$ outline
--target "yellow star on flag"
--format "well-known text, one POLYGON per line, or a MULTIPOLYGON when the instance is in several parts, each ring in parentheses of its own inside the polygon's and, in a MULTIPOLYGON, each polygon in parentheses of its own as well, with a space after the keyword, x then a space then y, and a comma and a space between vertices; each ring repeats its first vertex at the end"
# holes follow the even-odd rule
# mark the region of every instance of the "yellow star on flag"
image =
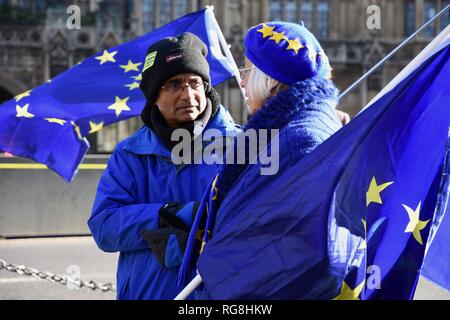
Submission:
POLYGON ((28 112, 28 110, 29 104, 25 104, 22 108, 20 105, 16 105, 16 117, 34 118, 34 115, 28 112))
MULTIPOLYGON (((200 251, 200 255, 202 252, 205 244, 206 244, 205 240, 202 239, 202 240, 200 251)), ((210 237, 210 230, 208 230, 207 233, 208 237, 206 238, 209 239, 210 237)))
POLYGON ((142 74, 137 75, 139 76, 135 76, 131 77, 134 78, 136 80, 142 80, 142 74))
POLYGON ((258 29, 257 32, 262 33, 263 37, 264 38, 265 38, 272 35, 275 27, 270 27, 263 23, 261 29, 258 29))
POLYGON ((359 300, 359 296, 364 286, 364 281, 360 284, 354 289, 351 289, 344 281, 341 290, 340 294, 335 298, 332 300, 359 300))
POLYGON ((121 113, 123 112, 121 111, 129 111, 131 110, 127 104, 126 104, 129 99, 129 97, 122 99, 120 97, 116 96, 115 99, 115 103, 114 103, 109 106, 108 105, 108 109, 115 110, 117 118, 121 113))
POLYGON ((130 91, 134 89, 139 88, 139 82, 133 82, 133 83, 125 85, 127 88, 128 86, 130 91))
POLYGON ((73 122, 70 123, 73 125, 73 126, 79 140, 83 140, 83 136, 81 134, 80 127, 78 126, 73 122))
POLYGON ((202 241, 200 251, 200 255, 202 253, 204 246, 206 243, 205 241, 202 241))
POLYGON ((116 62, 116 60, 114 58, 114 57, 117 53, 117 51, 112 52, 110 53, 106 50, 104 50, 103 54, 100 56, 95 57, 95 59, 99 60, 101 65, 107 62, 116 62))
POLYGON ((44 120, 48 121, 50 123, 55 123, 63 126, 66 122, 66 120, 55 118, 44 118, 44 120))
POLYGON ((293 50, 298 54, 299 49, 304 48, 304 46, 300 43, 299 38, 295 38, 294 40, 287 40, 289 45, 288 46, 286 50, 293 50))
POLYGON ((414 210, 407 206, 408 205, 402 204, 402 205, 408 213, 410 221, 409 222, 405 230, 405 233, 412 232, 413 235, 416 240, 422 245, 423 245, 422 238, 420 232, 420 231, 424 229, 430 220, 422 221, 419 219, 421 202, 420 201, 416 209, 414 210))
POLYGON ((285 34, 284 30, 283 32, 275 32, 274 30, 272 37, 268 39, 270 40, 274 40, 277 44, 282 40, 287 40, 287 39, 284 34, 285 34))
POLYGON ((102 129, 104 124, 104 122, 101 122, 97 124, 97 123, 90 121, 89 120, 90 131, 88 132, 89 134, 94 133, 102 129))
POLYGON ((31 90, 27 90, 29 91, 26 91, 16 96, 15 95, 16 102, 20 101, 21 99, 25 97, 30 96, 30 94, 31 90))
POLYGON ((212 184, 212 190, 214 193, 214 197, 213 195, 212 200, 217 200, 218 190, 217 186, 216 188, 216 184, 218 177, 218 176, 217 174, 212 184))
POLYGON ((130 71, 141 71, 137 67, 143 63, 134 63, 130 60, 129 59, 127 65, 120 65, 120 67, 124 69, 126 73, 130 71))
POLYGON ((392 184, 394 183, 392 182, 388 182, 381 185, 377 185, 377 183, 375 177, 373 177, 370 184, 369 189, 366 193, 366 208, 371 202, 382 204, 382 201, 380 196, 380 192, 382 191, 392 184))

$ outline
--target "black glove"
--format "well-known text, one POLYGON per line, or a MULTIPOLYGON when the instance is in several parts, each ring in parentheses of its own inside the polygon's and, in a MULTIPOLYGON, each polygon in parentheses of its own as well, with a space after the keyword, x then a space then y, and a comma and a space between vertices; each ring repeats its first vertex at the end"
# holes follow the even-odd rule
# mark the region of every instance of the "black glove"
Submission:
POLYGON ((181 264, 184 252, 186 248, 187 241, 191 225, 195 217, 199 203, 197 202, 190 202, 184 205, 173 202, 166 204, 159 209, 159 229, 153 230, 144 229, 140 234, 146 241, 159 263, 164 267, 170 268, 181 264))

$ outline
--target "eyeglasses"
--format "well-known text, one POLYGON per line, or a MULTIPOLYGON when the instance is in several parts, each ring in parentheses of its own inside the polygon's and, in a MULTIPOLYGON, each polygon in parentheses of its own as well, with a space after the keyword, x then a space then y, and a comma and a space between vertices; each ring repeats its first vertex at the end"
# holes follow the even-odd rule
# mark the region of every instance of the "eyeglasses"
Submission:
POLYGON ((191 79, 187 81, 179 79, 177 79, 171 80, 165 83, 161 88, 166 90, 171 93, 176 93, 180 91, 184 90, 185 87, 189 87, 194 90, 197 90, 206 85, 204 81, 196 78, 197 79, 191 79))
POLYGON ((255 69, 255 67, 252 67, 248 68, 239 68, 240 78, 243 80, 247 77, 252 69, 255 69))

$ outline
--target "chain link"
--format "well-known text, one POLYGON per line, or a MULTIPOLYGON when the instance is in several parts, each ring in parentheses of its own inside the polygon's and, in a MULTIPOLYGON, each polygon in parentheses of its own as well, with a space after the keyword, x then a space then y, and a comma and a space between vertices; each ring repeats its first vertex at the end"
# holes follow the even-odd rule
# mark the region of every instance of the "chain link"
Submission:
POLYGON ((46 280, 64 285, 70 284, 77 287, 77 288, 86 287, 94 291, 98 289, 104 292, 112 291, 116 291, 116 287, 111 283, 103 284, 92 280, 88 281, 82 280, 76 280, 66 275, 62 275, 54 274, 48 271, 44 272, 40 271, 35 268, 30 268, 23 265, 10 264, 5 261, 0 259, 0 270, 4 269, 22 275, 32 276, 39 279, 46 280))

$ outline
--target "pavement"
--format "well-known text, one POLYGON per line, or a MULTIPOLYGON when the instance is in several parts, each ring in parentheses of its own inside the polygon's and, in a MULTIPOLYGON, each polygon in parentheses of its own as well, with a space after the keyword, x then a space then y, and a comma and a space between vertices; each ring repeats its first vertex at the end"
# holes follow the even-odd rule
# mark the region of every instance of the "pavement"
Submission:
MULTIPOLYGON (((80 278, 87 281, 92 280, 101 283, 116 283, 115 277, 118 255, 117 253, 106 253, 97 248, 93 238, 88 237, 37 238, 0 240, 0 258, 8 263, 22 265, 42 271, 49 271, 55 274, 74 276, 79 271, 80 278)), ((0 300, 36 300, 115 300, 115 292, 104 292, 83 287, 78 289, 72 285, 63 285, 46 280, 39 279, 29 276, 21 275, 2 269, 0 273, 0 300)))
MULTIPOLYGON (((81 280, 92 280, 102 283, 115 283, 115 275, 118 253, 105 253, 98 249, 91 236, 84 237, 35 238, 25 239, 0 239, 0 258, 8 263, 16 264, 45 271, 49 271, 55 274, 74 276, 78 271, 81 280)), ((115 292, 103 292, 98 290, 94 291, 85 287, 79 288, 69 285, 65 285, 11 272, 3 269, 0 273, 0 300, 115 300, 115 292)), ((421 277, 415 296, 415 300, 450 300, 450 293, 421 277)))

